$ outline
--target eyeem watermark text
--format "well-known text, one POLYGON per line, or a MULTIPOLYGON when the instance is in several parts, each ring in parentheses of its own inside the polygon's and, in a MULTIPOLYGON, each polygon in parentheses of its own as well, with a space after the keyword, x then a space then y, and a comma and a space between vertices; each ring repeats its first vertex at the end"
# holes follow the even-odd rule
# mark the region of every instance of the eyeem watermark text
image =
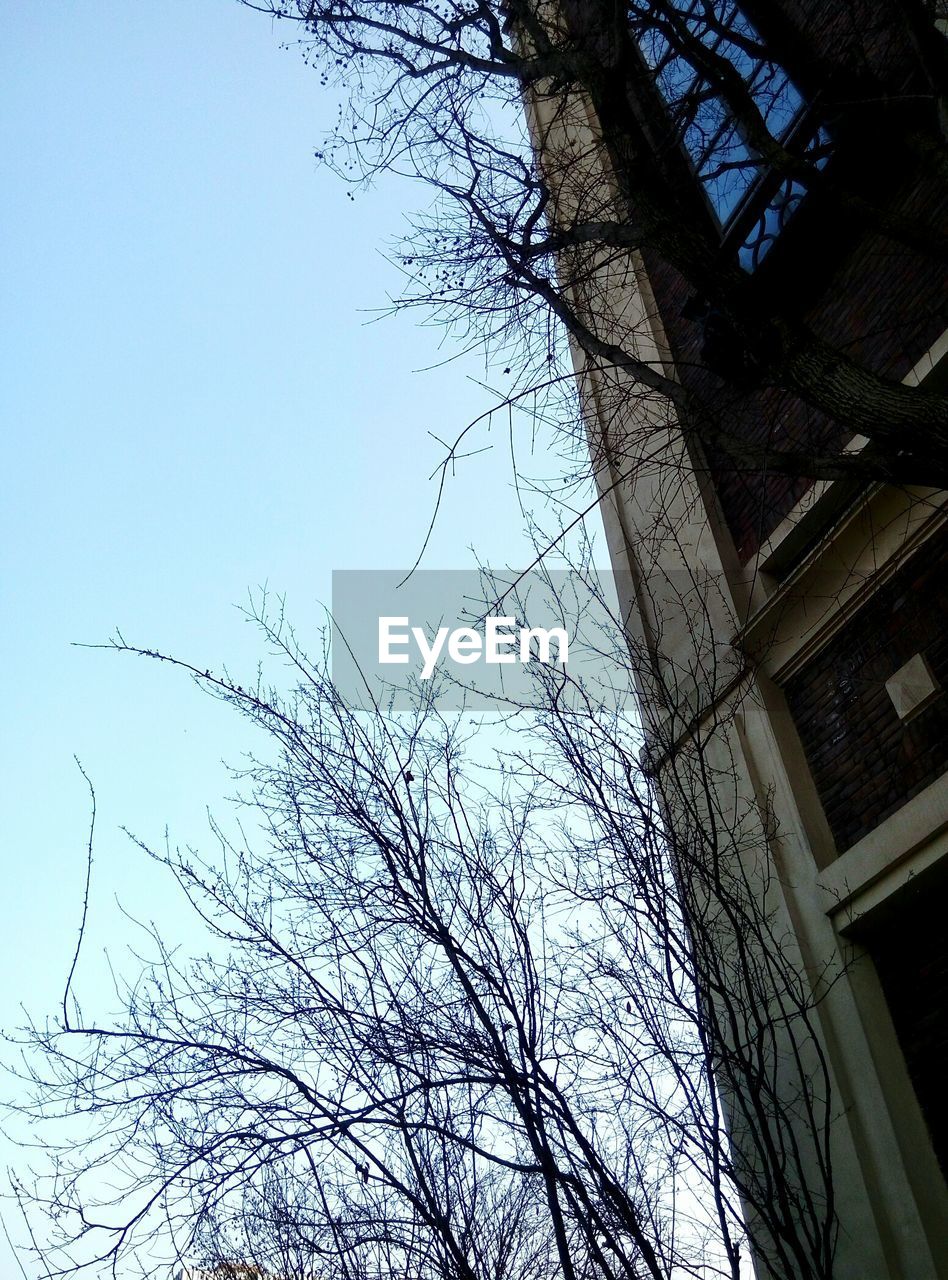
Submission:
POLYGON ((565 627, 518 627, 513 616, 488 616, 483 620, 484 634, 471 627, 439 627, 430 639, 422 626, 410 626, 410 617, 385 615, 378 618, 378 661, 380 665, 405 665, 420 660, 420 679, 429 681, 442 659, 465 667, 480 662, 492 665, 524 664, 536 660, 548 665, 554 662, 552 647, 556 646, 556 663, 564 667, 569 661, 569 636, 565 627), (411 654, 414 646, 418 656, 411 654))
MULTIPOLYGON (((333 574, 332 617, 332 676, 340 693, 355 704, 409 710, 417 708, 419 696, 435 698, 439 708, 499 712, 499 708, 529 707, 550 681, 564 689, 602 676, 611 640, 602 636, 613 625, 608 610, 600 605, 598 580, 564 571, 518 574, 510 570, 506 579, 476 570, 339 570, 333 574)), ((606 574, 604 583, 612 591, 612 574, 606 574)))

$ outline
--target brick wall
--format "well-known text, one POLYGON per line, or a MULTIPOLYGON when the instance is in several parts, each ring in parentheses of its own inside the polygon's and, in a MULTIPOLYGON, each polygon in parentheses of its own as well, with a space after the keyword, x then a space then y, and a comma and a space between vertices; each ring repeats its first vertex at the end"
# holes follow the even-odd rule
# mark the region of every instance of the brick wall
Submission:
POLYGON ((943 690, 948 690, 948 633, 943 622, 948 613, 948 535, 940 535, 937 542, 927 544, 785 687, 786 696, 839 852, 845 850, 948 769, 948 692, 942 692, 930 706, 905 722, 899 719, 884 682, 916 653, 922 652, 943 690))

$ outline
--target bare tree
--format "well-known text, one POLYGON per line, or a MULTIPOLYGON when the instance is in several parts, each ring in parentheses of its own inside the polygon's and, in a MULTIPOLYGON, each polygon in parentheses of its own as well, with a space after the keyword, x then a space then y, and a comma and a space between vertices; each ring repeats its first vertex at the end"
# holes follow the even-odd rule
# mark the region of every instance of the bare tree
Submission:
MULTIPOLYGON (((830 1083, 812 1022, 814 999, 757 878, 766 874, 766 834, 737 807, 684 842, 668 836, 663 815, 673 805, 720 806, 720 788, 689 767, 679 784, 648 782, 637 762, 641 736, 623 712, 552 670, 513 752, 477 762, 478 727, 440 714, 436 698, 421 698, 411 716, 354 711, 281 624, 259 617, 270 647, 294 665, 300 684, 289 697, 189 668, 197 680, 265 731, 274 750, 240 772, 262 831, 256 840, 216 825, 217 857, 157 851, 212 936, 205 958, 186 962, 160 936, 150 935, 147 967, 120 992, 125 1015, 113 1021, 81 1012, 68 988, 61 1021, 33 1031, 34 1118, 45 1118, 55 1170, 34 1188, 58 1235, 46 1258, 57 1274, 148 1259, 153 1232, 187 1255, 232 1262, 248 1258, 267 1272, 373 1280, 400 1274, 457 1280, 740 1277, 748 1217, 766 1274, 788 1279, 831 1277, 835 1221, 829 1153, 830 1083), (56 1144, 64 1112, 90 1131, 56 1144)), ((709 747, 705 769, 721 769, 709 747)))
MULTIPOLYGON (((809 477, 944 483, 948 474, 948 402, 942 392, 904 383, 873 346, 871 327, 841 330, 813 313, 797 282, 769 273, 766 257, 779 227, 793 217, 792 234, 817 219, 820 231, 809 268, 816 288, 829 261, 849 244, 882 263, 899 257, 921 282, 899 341, 917 356, 944 330, 945 136, 948 53, 942 12, 933 0, 888 4, 857 0, 791 5, 660 0, 626 4, 447 0, 447 4, 272 0, 252 5, 287 21, 325 80, 340 84, 345 97, 340 123, 319 154, 352 181, 389 169, 422 178, 436 193, 435 206, 413 227, 400 257, 412 285, 404 298, 513 351, 532 387, 538 365, 552 361, 560 323, 587 364, 625 372, 624 390, 650 406, 665 403, 718 464, 809 477), (604 281, 612 271, 632 276, 641 260, 686 282, 693 357, 643 354, 633 322, 615 315, 604 281), (859 454, 843 448, 855 434, 871 441, 859 454), (533 130, 522 123, 525 101, 533 130)), ((642 441, 625 442, 630 460, 641 456, 642 441)))
MULTIPOLYGON (((258 1274, 288 1280, 312 1280, 316 1276, 365 1280, 406 1274, 443 1280, 459 1273, 437 1232, 432 1234, 417 1211, 402 1197, 392 1194, 377 1180, 335 1185, 331 1199, 326 1187, 304 1165, 301 1178, 292 1167, 280 1166, 226 1205, 217 1204, 199 1224, 194 1247, 211 1275, 224 1274, 227 1266, 250 1265, 258 1274)), ((542 1280, 556 1273, 553 1243, 538 1210, 535 1190, 527 1180, 511 1180, 503 1171, 482 1169, 478 1180, 465 1177, 456 1160, 445 1164, 443 1148, 438 1159, 424 1161, 425 1175, 410 1175, 413 1191, 421 1192, 426 1175, 433 1178, 440 1200, 455 1203, 464 1218, 462 1243, 470 1256, 473 1272, 498 1279, 542 1280)))
MULTIPOLYGON (((211 936, 207 955, 191 962, 153 933, 145 971, 119 990, 124 1014, 113 1021, 79 1011, 69 978, 61 1018, 32 1032, 36 1119, 77 1118, 84 1142, 60 1141, 51 1178, 34 1188, 58 1236, 46 1259, 60 1273, 147 1259, 153 1233, 207 1264, 287 1277, 572 1280, 741 1276, 749 1231, 761 1270, 778 1280, 830 1280, 835 1242, 830 1077, 813 1014, 836 974, 804 975, 781 911, 766 798, 745 795, 728 743, 734 700, 695 723, 686 689, 733 690, 737 679, 714 639, 675 672, 654 637, 616 664, 666 717, 650 728, 644 769, 639 725, 587 687, 550 673, 510 753, 479 761, 477 730, 421 695, 412 715, 354 711, 282 624, 258 617, 268 643, 297 670, 292 694, 188 668, 197 680, 264 731, 270 750, 239 774, 263 835, 215 826, 217 856, 146 850, 171 872, 211 936)), ((943 268, 946 249, 929 202, 909 198, 922 166, 943 191, 944 47, 933 5, 888 6, 882 27, 871 6, 848 0, 849 38, 829 61, 804 24, 780 20, 764 5, 653 4, 317 3, 277 0, 257 7, 293 23, 315 62, 349 90, 348 115, 324 151, 328 162, 363 181, 385 168, 425 179, 437 198, 401 253, 413 301, 513 352, 531 391, 540 361, 558 387, 556 325, 564 325, 580 362, 605 374, 619 408, 633 395, 639 432, 600 444, 615 474, 655 462, 649 445, 676 417, 707 454, 796 476, 943 483, 948 475, 948 403, 940 392, 907 385, 744 269, 742 253, 762 255, 764 241, 739 220, 724 237, 708 206, 754 185, 816 200, 835 225, 943 268), (622 313, 610 281, 629 279, 651 254, 686 280, 701 347, 691 370, 641 341, 648 312, 622 313), (885 133, 886 180, 867 185, 860 165, 839 162, 861 112, 885 133), (755 437, 739 428, 742 414, 805 406, 804 429, 755 437), (893 40, 892 80, 871 48, 877 39, 893 40), (869 437, 869 450, 843 452, 854 432, 869 437)))

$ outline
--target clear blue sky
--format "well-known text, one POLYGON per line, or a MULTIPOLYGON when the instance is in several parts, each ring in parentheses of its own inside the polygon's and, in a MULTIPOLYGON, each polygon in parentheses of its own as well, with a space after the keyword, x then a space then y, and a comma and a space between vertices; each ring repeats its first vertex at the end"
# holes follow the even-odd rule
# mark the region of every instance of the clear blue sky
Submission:
MULTIPOLYGON (((119 625, 127 638, 209 664, 251 668, 257 644, 232 607, 257 583, 287 594, 289 611, 304 632, 317 627, 334 568, 398 568, 415 560, 435 495, 428 476, 441 454, 427 432, 448 437, 491 403, 471 380, 484 372, 474 358, 430 372, 413 372, 443 358, 440 333, 406 316, 366 323, 400 281, 381 253, 422 193, 395 182, 352 202, 336 179, 318 169, 312 154, 336 110, 336 96, 279 41, 287 32, 230 0, 45 0, 0 2, 3 163, 0 411, 5 433, 3 501, 4 875, 0 1024, 16 1024, 21 1002, 40 1017, 55 1003, 72 948, 80 901, 88 799, 71 757, 78 754, 95 782, 99 803, 93 949, 110 943, 116 893, 127 905, 173 918, 175 908, 132 851, 121 825, 156 840, 167 822, 179 842, 200 842, 206 831, 205 806, 219 808, 229 785, 219 761, 241 749, 234 717, 166 668, 73 647, 70 642, 103 640, 119 625)), ((470 462, 453 486, 426 565, 465 568, 470 544, 493 566, 522 563, 527 555, 502 429, 492 451, 470 462)))

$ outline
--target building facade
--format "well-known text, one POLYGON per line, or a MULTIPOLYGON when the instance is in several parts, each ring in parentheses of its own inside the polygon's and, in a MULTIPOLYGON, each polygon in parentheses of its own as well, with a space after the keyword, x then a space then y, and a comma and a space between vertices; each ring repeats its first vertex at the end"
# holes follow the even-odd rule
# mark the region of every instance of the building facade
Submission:
MULTIPOLYGON (((563 285, 605 349, 624 352, 687 387, 696 416, 668 412, 630 369, 574 336, 574 356, 613 565, 637 653, 650 769, 671 796, 701 766, 707 806, 668 804, 671 827, 715 823, 732 838, 725 812, 753 815, 767 858, 765 894, 814 999, 814 1015, 831 1085, 830 1124, 837 1236, 832 1274, 843 1280, 932 1280, 948 1274, 948 517, 941 465, 886 477, 877 441, 837 422, 805 395, 753 376, 754 353, 681 261, 645 233, 631 253, 603 252, 595 271, 563 266, 563 285), (874 461, 852 470, 785 465, 789 455, 874 461)), ((891 383, 943 391, 948 387, 945 272, 916 229, 946 225, 948 179, 935 155, 904 144, 916 109, 934 120, 946 46, 937 6, 795 0, 715 6, 717 34, 696 25, 709 8, 682 1, 666 7, 684 32, 677 46, 666 26, 630 19, 642 58, 636 106, 641 146, 660 138, 652 163, 679 164, 718 229, 721 257, 742 271, 767 316, 766 299, 891 383), (689 38, 730 59, 778 141, 794 137, 827 183, 802 184, 729 126, 728 106, 689 38), (903 102, 843 107, 845 93, 873 81, 899 89, 903 102), (881 189, 891 222, 859 215, 859 196, 881 189), (806 34, 813 74, 794 64, 793 32, 806 34)), ((589 191, 636 216, 636 192, 594 94, 564 110, 541 100, 531 105, 533 134, 554 186, 563 224, 588 219, 589 191)))

